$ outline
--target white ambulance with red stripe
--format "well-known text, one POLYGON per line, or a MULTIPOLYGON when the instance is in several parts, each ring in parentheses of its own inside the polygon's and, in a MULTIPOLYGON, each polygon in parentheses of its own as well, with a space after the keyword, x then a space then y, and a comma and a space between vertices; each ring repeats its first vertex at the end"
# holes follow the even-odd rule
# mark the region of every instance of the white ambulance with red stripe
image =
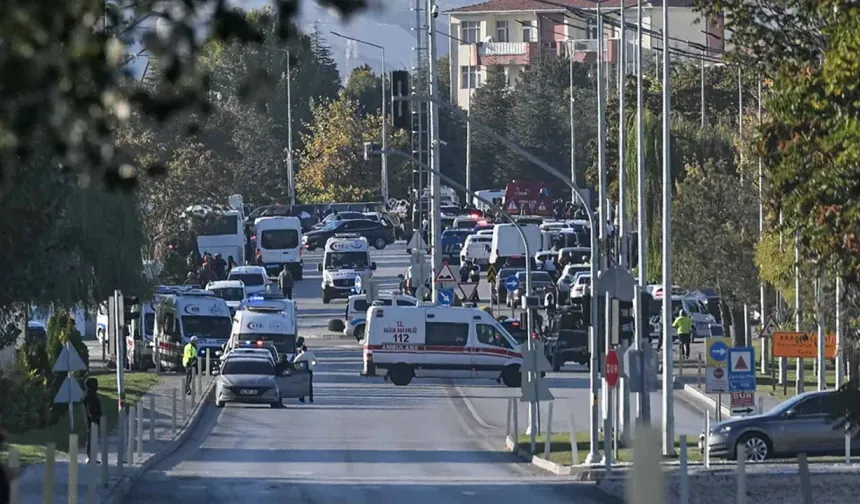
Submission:
POLYGON ((402 307, 396 306, 371 306, 367 313, 367 326, 363 354, 364 365, 361 374, 365 376, 383 376, 396 385, 406 386, 416 377, 494 379, 510 387, 521 387, 520 367, 522 360, 520 345, 491 315, 480 309, 433 306, 402 307))

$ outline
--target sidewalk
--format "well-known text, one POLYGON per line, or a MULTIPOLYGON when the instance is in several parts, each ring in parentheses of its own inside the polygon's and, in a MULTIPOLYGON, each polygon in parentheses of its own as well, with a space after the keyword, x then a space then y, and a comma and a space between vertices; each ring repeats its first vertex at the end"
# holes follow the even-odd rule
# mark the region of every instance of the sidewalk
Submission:
MULTIPOLYGON (((686 375, 682 377, 676 376, 676 383, 682 384, 681 387, 686 393, 702 402, 706 403, 712 411, 715 411, 718 399, 718 394, 709 394, 705 392, 703 378, 700 382, 694 372, 692 376, 686 375)), ((766 412, 782 402, 768 393, 756 392, 756 407, 761 400, 762 411, 766 412)), ((723 418, 731 418, 731 393, 721 393, 721 403, 723 411, 723 418)))
MULTIPOLYGON (((143 440, 142 455, 138 455, 136 442, 133 466, 126 460, 127 444, 123 448, 124 466, 122 476, 117 472, 118 425, 109 425, 108 450, 108 471, 109 481, 106 487, 101 486, 101 464, 94 465, 94 470, 85 464, 86 456, 83 439, 78 453, 78 502, 89 503, 89 487, 92 476, 97 478, 96 503, 110 495, 124 476, 128 477, 140 471, 142 466, 156 454, 167 448, 175 448, 174 440, 178 440, 201 412, 204 401, 197 395, 195 404, 191 404, 191 397, 183 394, 185 374, 161 374, 158 382, 141 400, 142 409, 141 417, 143 440), (173 390, 176 390, 177 397, 176 416, 177 431, 172 433, 173 390), (154 438, 150 438, 150 397, 154 397, 154 438), (187 419, 182 416, 183 399, 185 402, 187 419)), ((45 463, 26 467, 20 479, 20 504, 44 504, 45 463)), ((69 460, 66 454, 58 452, 54 472, 54 497, 50 502, 65 502, 69 500, 69 460)), ((213 383, 213 377, 203 376, 202 388, 204 399, 213 383)), ((115 406, 103 403, 103 408, 115 406)))

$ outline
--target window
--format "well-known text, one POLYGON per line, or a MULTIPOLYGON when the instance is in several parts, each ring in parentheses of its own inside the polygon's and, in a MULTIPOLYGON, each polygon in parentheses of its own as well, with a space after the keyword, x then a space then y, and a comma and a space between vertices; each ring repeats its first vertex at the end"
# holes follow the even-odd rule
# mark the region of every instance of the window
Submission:
POLYGON ((426 322, 426 345, 431 346, 456 346, 461 347, 465 346, 468 338, 469 325, 460 323, 426 322))
POLYGON ((227 317, 190 315, 186 315, 181 317, 182 326, 186 337, 196 336, 202 339, 228 339, 232 329, 232 319, 227 317))
POLYGON ((533 42, 535 39, 535 26, 531 23, 522 25, 523 42, 533 42))
POLYGON ((486 324, 477 324, 477 333, 479 342, 503 348, 512 349, 512 347, 509 342, 494 326, 486 324))
POLYGON ((215 295, 215 296, 225 300, 226 301, 242 301, 245 297, 245 293, 243 288, 237 287, 226 288, 212 289, 212 291, 215 295))
POLYGON ((598 28, 596 19, 588 19, 587 21, 586 34, 587 39, 598 39, 598 28))
POLYGON ((480 38, 480 26, 478 21, 462 21, 460 25, 460 39, 467 44, 474 44, 478 42, 480 38))
POLYGON ((148 313, 144 315, 144 333, 148 336, 152 336, 154 333, 154 325, 155 313, 148 313))
POLYGON ((233 273, 231 272, 228 276, 228 280, 235 280, 242 281, 245 286, 259 286, 264 285, 265 279, 263 275, 258 273, 233 273))
POLYGON ((416 306, 415 302, 405 299, 398 299, 397 302, 397 306, 416 306))
POLYGON ((236 235, 239 231, 238 218, 236 215, 222 215, 211 213, 210 214, 198 220, 196 228, 198 236, 236 235))
POLYGON ((477 89, 480 85, 480 71, 478 66, 461 66, 461 76, 460 85, 461 89, 477 89))
POLYGON ((496 42, 508 42, 509 40, 508 21, 496 21, 496 42))
POLYGON ((270 362, 264 359, 244 360, 233 359, 233 360, 228 359, 226 363, 222 367, 220 371, 220 375, 274 375, 274 368, 270 362))
POLYGON ((794 408, 796 415, 800 416, 813 415, 818 415, 826 413, 824 396, 815 396, 804 401, 794 408))
POLYGON ((299 247, 299 238, 298 231, 294 229, 277 229, 275 230, 265 230, 261 232, 260 244, 263 249, 274 250, 293 249, 299 247))

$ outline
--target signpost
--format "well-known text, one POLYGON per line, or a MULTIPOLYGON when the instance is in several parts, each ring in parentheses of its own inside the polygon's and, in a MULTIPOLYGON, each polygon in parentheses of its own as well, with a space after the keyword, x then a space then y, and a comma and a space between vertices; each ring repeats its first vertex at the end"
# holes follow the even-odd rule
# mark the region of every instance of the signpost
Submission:
POLYGON ((618 383, 620 375, 620 370, 618 354, 615 350, 611 350, 606 354, 605 371, 605 376, 606 382, 609 387, 615 388, 618 383))
POLYGON ((487 279, 488 283, 493 284, 494 284, 497 278, 497 275, 495 267, 493 264, 490 264, 487 271, 487 279))
POLYGON ((443 262, 443 264, 436 276, 435 281, 437 283, 441 283, 450 282, 457 283, 458 281, 456 275, 447 262, 443 262))
POLYGON ((732 392, 742 391, 747 392, 754 392, 756 389, 754 347, 738 347, 729 349, 728 359, 728 374, 729 390, 732 392))
POLYGON ((732 416, 744 416, 752 414, 756 411, 755 402, 755 394, 752 392, 731 392, 731 410, 732 416))
POLYGON ((354 291, 356 294, 360 294, 362 290, 362 280, 360 275, 357 275, 354 280, 354 291))
POLYGON ((428 250, 427 244, 424 240, 420 231, 415 230, 411 239, 407 245, 407 252, 420 251, 424 251, 428 250))
POLYGON ((454 289, 447 288, 443 289, 438 289, 438 293, 437 304, 448 307, 453 304, 455 294, 454 289))
POLYGON ((511 293, 516 290, 519 286, 519 281, 515 275, 509 275, 505 280, 505 286, 508 292, 511 293))
POLYGON ((69 342, 66 342, 53 368, 53 372, 58 373, 65 372, 67 375, 56 395, 54 399, 54 403, 67 403, 69 412, 69 426, 70 432, 74 432, 74 418, 73 403, 82 401, 83 392, 77 382, 72 375, 73 372, 87 370, 86 365, 74 348, 69 342))
POLYGON ((725 337, 711 337, 706 340, 706 393, 716 393, 718 394, 729 391, 727 367, 727 361, 731 345, 731 338, 725 337))
MULTIPOLYGON (((773 357, 808 358, 817 358, 818 335, 814 333, 798 332, 774 332, 772 336, 773 342, 773 357)), ((836 339, 835 334, 827 334, 825 337, 825 358, 833 360, 836 356, 836 339)))

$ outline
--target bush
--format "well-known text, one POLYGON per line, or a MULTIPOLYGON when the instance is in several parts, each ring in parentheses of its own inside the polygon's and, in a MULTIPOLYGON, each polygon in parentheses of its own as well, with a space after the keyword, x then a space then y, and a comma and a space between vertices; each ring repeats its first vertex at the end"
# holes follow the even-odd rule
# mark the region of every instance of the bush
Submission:
POLYGON ((33 376, 20 365, 16 365, 10 371, 0 374, 0 390, 13 392, 4 396, 0 410, 0 426, 12 433, 20 433, 31 429, 43 427, 56 421, 51 412, 53 396, 49 396, 49 392, 40 378, 33 376))

